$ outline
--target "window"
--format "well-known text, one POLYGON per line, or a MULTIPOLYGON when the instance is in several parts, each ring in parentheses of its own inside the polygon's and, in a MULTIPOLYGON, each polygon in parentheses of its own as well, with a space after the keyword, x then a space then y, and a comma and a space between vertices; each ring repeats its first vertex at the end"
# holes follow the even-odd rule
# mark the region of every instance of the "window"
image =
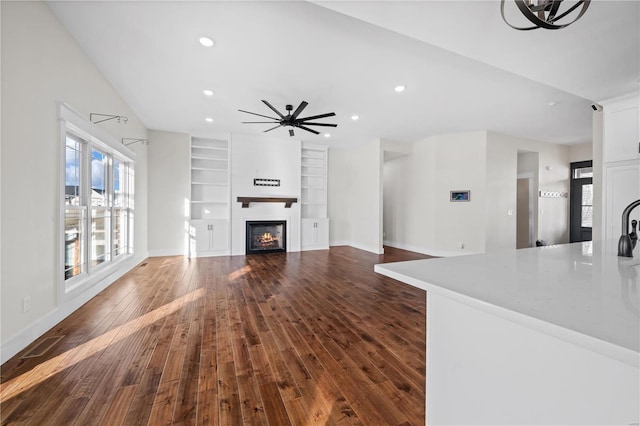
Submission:
POLYGON ((575 168, 573 171, 573 179, 592 178, 593 178, 593 168, 591 167, 583 167, 579 168, 575 168))
POLYGON ((80 188, 82 180, 81 176, 83 171, 82 161, 83 153, 83 143, 72 137, 67 136, 66 141, 65 164, 65 191, 64 195, 65 213, 64 219, 65 225, 64 235, 65 247, 65 254, 64 271, 65 279, 71 278, 84 272, 86 268, 84 261, 84 234, 86 213, 86 209, 82 200, 80 188))
POLYGON ((582 184, 581 210, 581 226, 585 228, 592 228, 593 220, 593 184, 582 184))
POLYGON ((107 270, 118 261, 133 253, 133 207, 134 163, 132 157, 133 153, 111 140, 112 138, 101 129, 88 122, 62 104, 61 109, 62 122, 61 138, 64 142, 64 189, 61 203, 64 221, 62 232, 63 289, 65 293, 90 282, 92 277, 100 271, 107 270))

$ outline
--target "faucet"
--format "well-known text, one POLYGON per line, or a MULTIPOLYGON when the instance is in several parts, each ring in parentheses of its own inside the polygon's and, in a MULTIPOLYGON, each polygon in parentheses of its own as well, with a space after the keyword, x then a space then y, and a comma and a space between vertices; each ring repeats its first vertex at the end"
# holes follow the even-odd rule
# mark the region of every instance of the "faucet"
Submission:
POLYGON ((629 234, 629 218, 631 211, 635 208, 640 205, 640 199, 629 204, 624 210, 622 214, 622 234, 619 240, 618 245, 618 256, 627 257, 633 257, 633 246, 631 238, 629 234))

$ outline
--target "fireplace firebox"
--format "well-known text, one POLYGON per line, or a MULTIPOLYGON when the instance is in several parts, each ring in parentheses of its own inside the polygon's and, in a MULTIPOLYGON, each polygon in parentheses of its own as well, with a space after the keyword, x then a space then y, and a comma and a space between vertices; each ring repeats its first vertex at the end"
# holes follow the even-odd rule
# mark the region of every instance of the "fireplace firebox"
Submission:
POLYGON ((286 221, 246 221, 246 254, 252 254, 278 252, 286 252, 286 221))

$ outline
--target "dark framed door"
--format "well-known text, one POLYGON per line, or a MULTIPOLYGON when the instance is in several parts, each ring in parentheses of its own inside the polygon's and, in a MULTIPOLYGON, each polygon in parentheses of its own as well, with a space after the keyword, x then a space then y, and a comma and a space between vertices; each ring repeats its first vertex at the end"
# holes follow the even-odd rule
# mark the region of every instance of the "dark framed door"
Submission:
POLYGON ((571 163, 570 207, 570 242, 592 241, 593 196, 593 174, 592 161, 579 162, 571 163))

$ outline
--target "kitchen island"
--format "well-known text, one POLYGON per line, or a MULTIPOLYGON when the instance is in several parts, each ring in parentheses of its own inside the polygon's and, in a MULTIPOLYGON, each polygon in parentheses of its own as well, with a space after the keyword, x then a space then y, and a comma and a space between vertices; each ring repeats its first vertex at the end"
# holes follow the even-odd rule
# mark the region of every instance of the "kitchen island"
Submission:
POLYGON ((616 256, 616 242, 587 242, 450 258, 421 260, 375 265, 375 271, 427 291, 427 345, 426 402, 427 424, 638 424, 640 405, 640 315, 640 264, 638 248, 634 258, 623 258, 616 256))

